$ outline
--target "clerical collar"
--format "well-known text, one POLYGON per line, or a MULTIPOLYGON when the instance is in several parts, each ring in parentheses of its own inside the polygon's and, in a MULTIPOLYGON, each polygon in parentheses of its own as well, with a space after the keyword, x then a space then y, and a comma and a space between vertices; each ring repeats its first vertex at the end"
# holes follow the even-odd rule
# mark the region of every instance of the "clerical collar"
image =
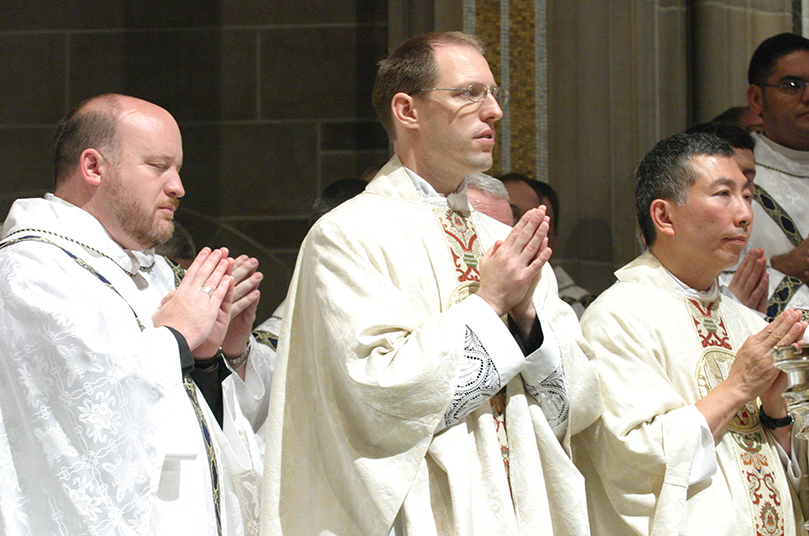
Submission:
POLYGON ((711 287, 706 291, 700 291, 692 288, 680 280, 673 274, 664 267, 663 267, 665 271, 671 279, 676 293, 688 299, 696 299, 700 301, 707 302, 715 301, 719 295, 719 288, 716 281, 713 282, 711 287))
POLYGON ((764 135, 758 134, 755 139, 764 143, 775 152, 780 154, 788 159, 803 165, 809 164, 809 151, 802 151, 789 148, 779 144, 771 140, 764 135))
POLYGON ((150 248, 142 251, 131 250, 127 250, 131 252, 138 262, 138 268, 140 272, 150 272, 155 264, 155 255, 154 248, 150 248))
POLYGON ((467 197, 467 179, 464 177, 456 191, 446 196, 437 192, 431 184, 411 170, 406 167, 403 167, 412 181, 422 201, 428 205, 445 208, 445 207, 468 215, 471 211, 467 197))

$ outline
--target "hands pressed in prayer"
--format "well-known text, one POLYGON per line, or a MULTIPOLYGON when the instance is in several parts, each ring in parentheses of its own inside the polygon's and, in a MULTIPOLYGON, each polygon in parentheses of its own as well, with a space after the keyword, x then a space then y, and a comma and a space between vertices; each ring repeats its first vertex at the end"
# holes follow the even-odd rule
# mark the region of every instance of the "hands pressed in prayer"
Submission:
POLYGON ((242 255, 235 259, 232 274, 235 283, 233 297, 233 301, 230 312, 230 323, 221 346, 226 357, 233 358, 242 355, 245 349, 255 321, 257 308, 260 297, 259 285, 263 278, 263 274, 257 270, 259 264, 257 259, 242 255))
POLYGON ((525 213, 504 240, 498 240, 480 260, 481 283, 477 294, 487 302, 499 316, 509 313, 523 336, 527 339, 537 315, 532 300, 533 293, 540 279, 542 268, 551 256, 552 252, 548 245, 549 219, 545 214, 544 205, 525 213))
POLYGON ((772 257, 771 262, 773 268, 785 274, 799 279, 805 283, 809 283, 809 237, 800 243, 795 249, 785 254, 772 257))
POLYGON ((232 274, 234 261, 228 257, 228 249, 222 248, 212 251, 206 247, 201 250, 188 270, 178 288, 165 297, 152 317, 155 327, 167 326, 176 329, 184 336, 195 358, 210 358, 218 351, 229 325, 234 291, 234 280, 232 274))
POLYGON ((749 250, 739 265, 728 287, 744 306, 766 314, 769 286, 769 275, 766 270, 766 258, 763 253, 763 248, 749 250))

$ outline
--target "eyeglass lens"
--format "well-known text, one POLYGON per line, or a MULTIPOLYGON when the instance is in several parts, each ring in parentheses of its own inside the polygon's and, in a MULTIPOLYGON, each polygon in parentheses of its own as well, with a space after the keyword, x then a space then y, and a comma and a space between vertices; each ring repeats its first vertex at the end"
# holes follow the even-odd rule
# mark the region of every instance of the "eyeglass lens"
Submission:
POLYGON ((798 79, 790 79, 781 84, 781 86, 783 89, 791 93, 803 93, 806 88, 807 84, 806 80, 798 79))
POLYGON ((508 92, 505 88, 497 87, 488 88, 485 84, 479 83, 474 83, 467 87, 466 92, 465 92, 468 98, 473 101, 478 102, 482 101, 486 96, 488 92, 491 92, 494 98, 501 104, 505 104, 508 99, 508 92))

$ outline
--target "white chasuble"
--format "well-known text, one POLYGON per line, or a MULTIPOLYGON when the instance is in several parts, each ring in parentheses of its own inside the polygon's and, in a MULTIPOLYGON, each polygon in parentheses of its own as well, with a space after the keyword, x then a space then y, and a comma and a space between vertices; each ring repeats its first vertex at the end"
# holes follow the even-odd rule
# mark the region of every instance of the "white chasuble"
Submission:
MULTIPOLYGON (((754 222, 747 248, 762 248, 767 259, 790 252, 809 236, 809 212, 805 209, 809 201, 809 151, 796 151, 776 144, 762 135, 754 134, 756 144, 754 153, 756 161, 755 200, 753 204, 754 222)), ((770 268, 769 295, 767 315, 773 317, 790 307, 809 310, 809 288, 798 279, 790 277, 770 268)), ((731 276, 727 275, 722 279, 729 281, 731 276)))
POLYGON ((754 224, 748 245, 753 248, 764 248, 764 253, 767 258, 789 252, 795 247, 794 241, 809 238, 809 212, 805 209, 809 200, 809 152, 791 150, 778 145, 761 135, 754 135, 756 142, 755 154, 756 162, 756 186, 762 188, 775 205, 774 214, 785 213, 794 225, 794 229, 787 223, 787 233, 781 224, 768 213, 760 202, 753 203, 754 224), (794 233, 794 237, 790 239, 789 233, 794 233))
POLYGON ((5 535, 40 534, 221 534, 237 536, 258 533, 259 484, 263 468, 259 444, 253 435, 266 414, 272 363, 262 359, 262 347, 251 351, 245 382, 232 374, 223 382, 224 422, 221 429, 200 392, 194 406, 184 386, 177 340, 167 328, 154 328, 151 316, 175 284, 174 272, 164 258, 148 253, 123 250, 92 215, 49 194, 45 199, 16 200, 4 225, 4 242, 17 241, 0 249, 0 329, 0 416, 0 533, 5 535))
POLYGON ((557 297, 551 266, 546 266, 533 299, 561 356, 570 403, 567 434, 560 443, 535 397, 527 393, 519 369, 505 385, 496 385, 503 373, 491 363, 522 363, 525 358, 505 324, 475 293, 479 281, 478 260, 497 238, 505 238, 508 228, 474 211, 468 216, 425 204, 396 156, 360 195, 332 210, 315 224, 301 247, 281 330, 269 420, 262 512, 263 535, 388 535, 398 514, 407 535, 588 534, 582 478, 568 456, 569 434, 590 425, 599 413, 598 383, 573 311, 557 297), (503 388, 505 412, 501 438, 490 398, 503 388), (507 444, 510 471, 507 475, 503 452, 507 444))

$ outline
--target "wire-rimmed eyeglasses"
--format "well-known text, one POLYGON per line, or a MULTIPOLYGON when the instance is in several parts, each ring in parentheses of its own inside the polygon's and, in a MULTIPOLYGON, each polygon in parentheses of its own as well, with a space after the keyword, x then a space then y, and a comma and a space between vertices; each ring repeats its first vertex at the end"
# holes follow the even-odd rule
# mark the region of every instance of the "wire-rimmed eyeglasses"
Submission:
POLYGON ((780 89, 790 95, 794 95, 803 94, 809 84, 809 82, 801 78, 789 78, 778 84, 768 84, 764 83, 754 84, 763 87, 771 87, 780 89))
POLYGON ((409 96, 422 91, 458 91, 463 97, 468 99, 473 102, 482 102, 490 92, 501 106, 507 104, 509 97, 509 93, 507 89, 503 87, 489 87, 482 83, 473 83, 465 88, 425 88, 417 89, 409 93, 409 96))

